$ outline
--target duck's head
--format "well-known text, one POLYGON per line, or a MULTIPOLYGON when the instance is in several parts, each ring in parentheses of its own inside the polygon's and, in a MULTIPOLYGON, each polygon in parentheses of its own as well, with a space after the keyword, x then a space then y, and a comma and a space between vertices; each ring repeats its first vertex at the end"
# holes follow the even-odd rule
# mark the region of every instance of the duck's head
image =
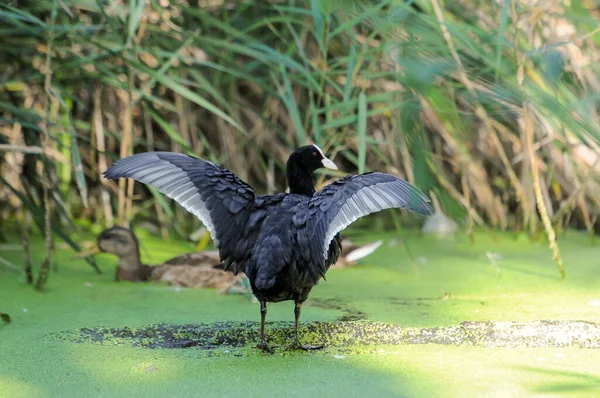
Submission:
POLYGON ((291 154, 288 160, 286 168, 288 182, 290 189, 290 193, 310 195, 315 192, 312 180, 312 173, 316 170, 322 168, 326 168, 334 170, 338 169, 334 162, 327 158, 322 151, 316 144, 299 147, 291 154))
POLYGON ((131 230, 122 227, 116 226, 102 232, 97 239, 97 243, 99 251, 110 253, 120 257, 137 256, 139 253, 139 245, 137 239, 131 230))

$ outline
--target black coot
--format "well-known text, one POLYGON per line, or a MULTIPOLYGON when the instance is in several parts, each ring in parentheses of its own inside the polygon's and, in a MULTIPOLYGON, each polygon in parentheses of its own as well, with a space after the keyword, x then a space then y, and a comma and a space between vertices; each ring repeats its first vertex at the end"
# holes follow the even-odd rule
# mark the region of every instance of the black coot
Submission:
POLYGON ((226 268, 233 267, 234 272, 243 271, 248 276, 254 294, 260 302, 261 322, 259 348, 270 351, 264 332, 267 302, 295 301, 295 346, 307 349, 323 347, 300 345, 297 332, 301 306, 319 280, 336 261, 341 251, 339 232, 360 217, 385 209, 402 208, 424 215, 433 214, 428 198, 417 188, 405 181, 392 175, 376 172, 348 176, 328 185, 316 193, 311 174, 321 167, 338 169, 315 144, 299 148, 291 154, 287 164, 287 178, 291 192, 272 195, 260 195, 230 171, 214 163, 183 154, 164 152, 151 152, 134 155, 120 160, 103 174, 109 179, 131 178, 151 186, 173 199, 201 220, 209 230, 226 268))

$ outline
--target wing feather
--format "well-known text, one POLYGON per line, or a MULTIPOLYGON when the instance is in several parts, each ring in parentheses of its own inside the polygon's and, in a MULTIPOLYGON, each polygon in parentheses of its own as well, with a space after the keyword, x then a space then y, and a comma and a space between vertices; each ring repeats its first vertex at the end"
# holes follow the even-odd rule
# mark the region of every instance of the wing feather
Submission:
POLYGON ((103 174, 109 179, 130 178, 154 187, 160 192, 177 201, 180 205, 200 219, 210 233, 223 261, 229 264, 234 263, 244 255, 235 251, 241 246, 234 244, 240 239, 243 228, 252 212, 256 195, 253 189, 228 170, 214 163, 183 154, 167 152, 150 152, 133 155, 118 161, 103 174))
POLYGON ((406 181, 388 174, 375 172, 346 177, 327 186, 320 191, 314 194, 309 203, 311 213, 308 223, 315 234, 313 240, 316 244, 311 245, 311 257, 316 259, 319 264, 327 259, 329 246, 335 235, 359 218, 378 211, 393 208, 405 209, 423 215, 430 215, 434 212, 429 203, 430 199, 417 188, 406 181))

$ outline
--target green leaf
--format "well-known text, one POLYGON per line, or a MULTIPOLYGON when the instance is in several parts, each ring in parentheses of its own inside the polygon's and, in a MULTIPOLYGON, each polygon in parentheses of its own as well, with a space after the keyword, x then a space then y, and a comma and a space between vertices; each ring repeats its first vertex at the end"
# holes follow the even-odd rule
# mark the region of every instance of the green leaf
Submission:
POLYGON ((289 113, 295 128, 297 136, 297 144, 303 145, 306 141, 306 133, 303 125, 301 119, 299 110, 295 100, 294 95, 287 72, 284 66, 280 64, 280 72, 283 79, 283 88, 276 82, 279 87, 280 92, 280 96, 289 113))
POLYGON ((365 93, 361 92, 359 95, 358 112, 358 122, 357 129, 359 145, 358 150, 358 166, 359 174, 365 173, 366 157, 366 137, 367 115, 367 102, 365 93))
POLYGON ((356 25, 360 24, 365 20, 376 15, 385 7, 390 4, 390 0, 385 0, 374 7, 368 8, 362 13, 358 15, 358 17, 349 20, 338 26, 334 31, 330 33, 330 37, 332 38, 336 36, 349 31, 356 25))
POLYGON ((314 102, 311 101, 310 108, 312 127, 312 131, 314 138, 315 142, 320 146, 323 146, 322 137, 322 131, 319 120, 318 115, 315 108, 314 102))
MULTIPOLYGON (((154 86, 159 77, 163 77, 172 65, 174 60, 174 59, 178 58, 179 54, 192 43, 197 36, 199 32, 196 32, 188 38, 175 52, 171 53, 169 58, 152 76, 150 80, 144 84, 140 91, 145 92, 147 88, 154 86)), ((135 105, 142 97, 140 96, 134 102, 135 105)))
MULTIPOLYGON (((17 21, 21 22, 25 22, 37 25, 41 27, 46 28, 47 24, 40 19, 28 12, 17 8, 12 7, 8 5, 0 5, 0 7, 5 7, 10 12, 0 10, 0 19, 13 22, 17 21)), ((22 26, 26 26, 25 24, 22 26)))
POLYGON ((128 30, 127 41, 127 46, 130 47, 133 45, 133 42, 142 17, 145 4, 145 0, 129 0, 128 30))
POLYGON ((220 109, 199 95, 193 92, 186 87, 176 82, 168 76, 157 76, 157 81, 191 101, 222 118, 245 135, 247 135, 246 130, 241 125, 228 115, 226 114, 220 109))
POLYGON ((0 109, 4 109, 10 113, 14 116, 24 121, 32 123, 38 123, 42 121, 42 117, 38 114, 28 109, 20 108, 6 102, 0 101, 0 109))
POLYGON ((315 37, 323 54, 325 50, 323 40, 324 36, 323 15, 322 15, 318 0, 311 0, 311 8, 312 14, 315 30, 315 37))
POLYGON ((352 79, 353 81, 354 70, 356 63, 356 50, 355 46, 351 46, 346 76, 346 82, 344 88, 344 93, 343 97, 345 103, 349 100, 352 92, 353 84, 352 79))
POLYGON ((496 62, 495 81, 498 81, 501 70, 500 67, 504 46, 505 39, 504 37, 508 19, 508 12, 510 5, 510 0, 500 0, 499 3, 502 9, 500 20, 500 25, 498 29, 496 43, 496 62))
POLYGON ((87 184, 85 178, 82 162, 77 142, 76 135, 72 124, 70 111, 60 92, 52 88, 52 92, 59 101, 66 116, 67 125, 71 138, 71 150, 74 174, 75 174, 75 178, 84 207, 88 208, 88 199, 87 184))
POLYGON ((153 109, 148 106, 145 106, 144 109, 150 114, 152 118, 169 136, 172 139, 183 147, 186 152, 192 153, 193 151, 188 142, 184 139, 182 135, 178 132, 153 109))
MULTIPOLYGON (((14 188, 11 184, 0 175, 0 181, 14 193, 19 198, 21 202, 33 216, 32 218, 40 230, 44 231, 44 214, 43 210, 27 198, 19 191, 14 188)), ((76 242, 72 240, 68 234, 64 231, 58 223, 52 223, 51 229, 71 247, 74 251, 81 252, 81 247, 76 242)), ((101 273, 95 262, 89 257, 84 260, 95 269, 97 273, 101 273)))

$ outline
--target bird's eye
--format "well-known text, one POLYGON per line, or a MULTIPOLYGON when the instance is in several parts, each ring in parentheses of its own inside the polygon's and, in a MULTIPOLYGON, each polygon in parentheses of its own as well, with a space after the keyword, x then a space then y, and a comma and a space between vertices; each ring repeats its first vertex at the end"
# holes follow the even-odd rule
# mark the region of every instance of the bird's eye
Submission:
POLYGON ((313 156, 317 156, 319 154, 317 152, 313 152, 313 156))

